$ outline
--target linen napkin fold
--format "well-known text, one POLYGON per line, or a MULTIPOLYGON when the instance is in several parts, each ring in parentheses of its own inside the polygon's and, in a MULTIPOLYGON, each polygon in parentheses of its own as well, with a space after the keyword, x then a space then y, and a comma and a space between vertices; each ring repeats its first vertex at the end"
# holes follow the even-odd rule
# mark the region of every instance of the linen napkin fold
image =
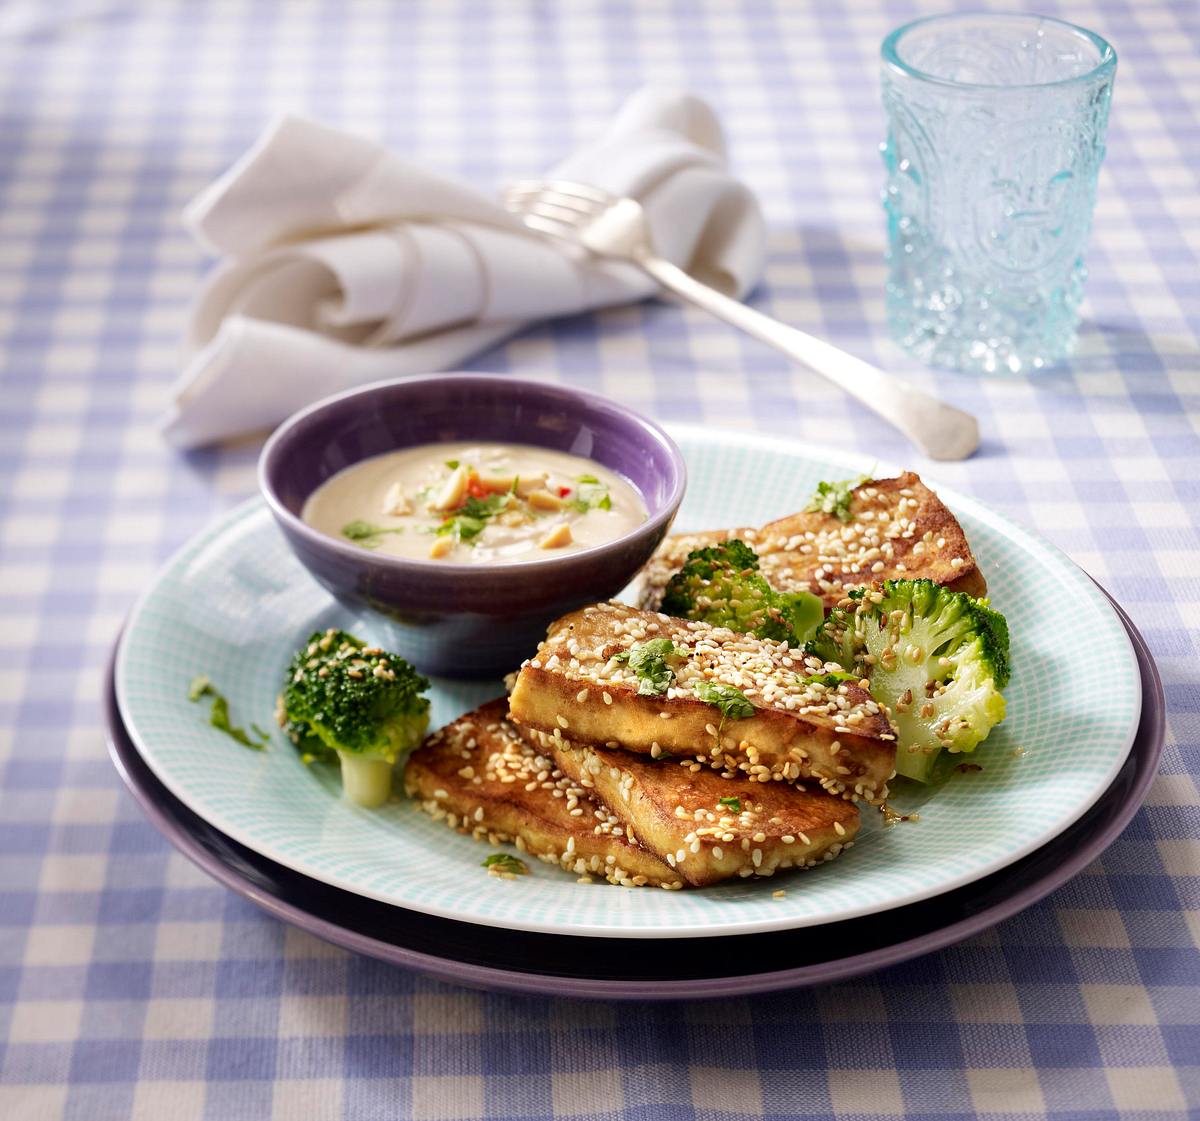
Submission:
MULTIPOLYGON (((272 427, 297 409, 329 394, 388 377, 450 369, 532 322, 645 298, 656 291, 655 282, 627 264, 597 261, 579 250, 531 234, 495 200, 451 178, 431 172, 365 139, 290 115, 272 124, 248 152, 186 207, 184 221, 200 244, 223 258, 201 287, 186 334, 186 364, 160 426, 167 440, 191 448, 272 427)), ((709 105, 687 94, 647 87, 630 97, 598 140, 556 166, 548 176, 587 183, 643 202, 658 252, 724 292, 742 296, 759 280, 764 260, 764 224, 754 196, 728 170, 721 127, 709 105)))

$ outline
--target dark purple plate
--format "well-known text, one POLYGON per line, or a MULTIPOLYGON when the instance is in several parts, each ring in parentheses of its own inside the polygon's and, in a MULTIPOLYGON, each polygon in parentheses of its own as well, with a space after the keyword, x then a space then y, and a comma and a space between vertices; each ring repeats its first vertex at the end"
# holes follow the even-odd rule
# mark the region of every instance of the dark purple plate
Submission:
POLYGON ((1128 631, 1141 669, 1143 700, 1141 722, 1129 756, 1110 788, 1082 818, 1037 851, 992 875, 951 892, 878 915, 796 930, 708 939, 627 940, 566 936, 486 928, 405 910, 317 882, 257 854, 219 832, 173 797, 141 760, 120 719, 109 664, 106 703, 110 754, 126 785, 149 819, 175 847, 215 879, 279 918, 339 946, 455 983, 487 989, 606 999, 704 999, 788 989, 848 978, 934 951, 979 932, 1033 904, 1079 872, 1113 842, 1136 813, 1153 778, 1164 739, 1165 709, 1161 680, 1145 643, 1122 609, 1113 602, 1128 631))

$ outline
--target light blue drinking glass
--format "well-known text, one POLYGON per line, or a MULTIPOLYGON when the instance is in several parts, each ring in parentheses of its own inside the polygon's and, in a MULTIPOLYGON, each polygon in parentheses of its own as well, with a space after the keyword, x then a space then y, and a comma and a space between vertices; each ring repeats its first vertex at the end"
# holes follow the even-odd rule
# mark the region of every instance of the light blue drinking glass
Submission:
POLYGON ((888 318, 892 336, 911 353, 932 365, 973 372, 1022 373, 1062 360, 1072 349, 1086 271, 1083 258, 1089 233, 1116 64, 1113 47, 1094 33, 1056 19, 1025 14, 963 13, 921 19, 896 29, 882 43, 882 90, 889 131, 882 148, 887 174, 884 202, 888 225, 888 318))

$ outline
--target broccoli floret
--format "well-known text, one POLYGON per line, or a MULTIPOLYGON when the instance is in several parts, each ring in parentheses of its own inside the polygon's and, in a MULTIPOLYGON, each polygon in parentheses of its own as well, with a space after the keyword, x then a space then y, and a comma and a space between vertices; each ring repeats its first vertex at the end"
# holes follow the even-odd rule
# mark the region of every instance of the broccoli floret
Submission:
POLYGON ((820 481, 804 511, 829 514, 844 522, 849 522, 852 518, 850 508, 853 498, 853 492, 864 483, 868 481, 868 476, 864 475, 853 478, 834 481, 820 481))
POLYGON ((739 539, 732 539, 713 546, 693 550, 667 585, 661 607, 663 613, 749 633, 766 640, 783 641, 797 647, 812 635, 823 619, 823 605, 819 597, 807 592, 781 593, 772 588, 759 571, 759 559, 755 551, 739 539))
POLYGON ((421 741, 429 724, 429 701, 421 695, 430 683, 402 658, 366 644, 351 634, 332 629, 314 633, 292 659, 277 713, 280 724, 308 762, 340 760, 344 792, 353 802, 370 807, 381 805, 390 796, 393 767, 399 759, 421 741))
POLYGON ((940 750, 971 752, 1005 716, 1005 701, 1001 693, 1010 677, 1008 628, 1005 619, 983 600, 922 580, 889 580, 873 589, 858 589, 850 593, 850 603, 835 609, 806 648, 806 652, 868 679, 873 697, 887 706, 898 733, 897 772, 922 782, 928 781, 940 750))

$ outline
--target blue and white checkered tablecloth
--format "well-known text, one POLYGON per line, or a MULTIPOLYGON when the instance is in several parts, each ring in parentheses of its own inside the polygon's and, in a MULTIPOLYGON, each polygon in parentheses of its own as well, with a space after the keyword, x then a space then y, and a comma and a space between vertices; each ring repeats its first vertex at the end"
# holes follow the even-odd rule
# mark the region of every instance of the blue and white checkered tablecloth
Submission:
MULTIPOLYGON (((917 2, 620 0, 404 3, 15 0, 0 8, 0 1102, 3 1121, 471 1118, 963 1117, 1181 1119, 1200 1115, 1200 541, 1200 14, 1194 0, 1039 0, 1038 7, 1092 27, 1112 40, 1121 58, 1093 241, 1085 327, 1071 368, 1012 383, 930 374, 902 357, 883 330, 877 44, 888 28, 934 7, 917 2), (1031 525, 1065 549, 1120 599, 1150 642, 1165 680, 1171 720, 1162 770, 1143 812, 1099 863, 1030 911, 958 946, 853 982, 785 995, 690 1006, 626 1006, 493 996, 446 986, 342 952, 271 920, 176 856, 125 795, 105 755, 100 710, 103 662, 126 609, 164 558, 219 511, 253 491, 254 446, 175 455, 151 427, 174 373, 188 301, 207 263, 179 225, 180 206, 243 150, 275 111, 294 108, 368 134, 480 184, 539 169, 597 131, 624 93, 652 79, 693 88, 711 98, 727 122, 735 165, 760 194, 771 223, 770 265, 755 305, 899 371, 980 414, 987 440, 979 457, 929 473, 1031 525)), ((596 388, 660 417, 807 437, 909 460, 894 432, 815 379, 701 314, 655 303, 538 327, 474 363, 596 388)))

